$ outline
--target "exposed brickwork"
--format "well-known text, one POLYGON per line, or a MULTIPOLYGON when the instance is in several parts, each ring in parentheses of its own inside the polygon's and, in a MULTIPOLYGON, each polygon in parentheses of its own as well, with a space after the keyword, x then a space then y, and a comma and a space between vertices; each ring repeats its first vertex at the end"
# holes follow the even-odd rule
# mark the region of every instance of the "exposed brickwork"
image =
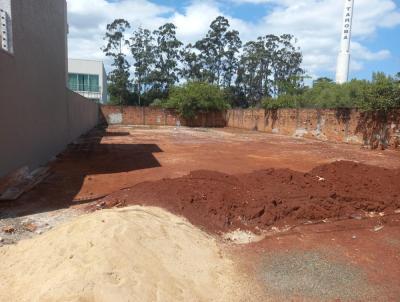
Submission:
POLYGON ((230 127, 284 135, 302 137, 334 142, 341 142, 368 146, 372 148, 385 147, 400 148, 400 110, 395 110, 385 115, 374 113, 368 113, 346 109, 328 110, 306 109, 285 109, 275 110, 253 109, 235 109, 229 110, 225 113, 215 112, 203 113, 190 120, 186 120, 179 117, 174 110, 168 110, 157 108, 141 107, 102 106, 103 120, 110 124, 176 126, 179 120, 182 126, 201 127, 230 127))
POLYGON ((226 124, 225 113, 219 112, 201 113, 191 120, 187 120, 179 117, 177 113, 173 110, 168 110, 159 108, 126 106, 103 106, 101 107, 103 122, 110 124, 137 125, 148 125, 171 126, 176 126, 179 121, 182 126, 199 127, 224 127, 226 124))
POLYGON ((400 110, 394 110, 388 114, 368 113, 347 109, 327 110, 305 109, 285 109, 275 110, 253 109, 234 109, 227 112, 226 116, 227 126, 230 127, 294 136, 310 138, 334 142, 341 142, 357 144, 369 146, 372 148, 385 147, 400 147, 400 110))

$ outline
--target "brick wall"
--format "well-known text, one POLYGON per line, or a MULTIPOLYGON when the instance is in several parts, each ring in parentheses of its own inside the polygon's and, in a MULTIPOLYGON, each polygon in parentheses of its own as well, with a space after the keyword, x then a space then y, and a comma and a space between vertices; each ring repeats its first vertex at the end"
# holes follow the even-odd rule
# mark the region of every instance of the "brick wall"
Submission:
POLYGON ((371 148, 386 147, 400 148, 400 110, 394 110, 386 114, 381 114, 374 112, 369 113, 346 109, 328 110, 304 109, 285 109, 275 110, 253 109, 235 109, 227 111, 226 116, 227 126, 229 127, 245 129, 298 137, 303 137, 334 142, 342 142, 370 146, 371 148))
POLYGON ((223 113, 217 112, 203 113, 190 120, 179 118, 175 111, 148 107, 139 107, 101 106, 103 121, 109 124, 176 126, 178 121, 184 126, 201 127, 230 127, 298 137, 312 138, 318 140, 356 144, 368 146, 372 148, 385 147, 391 147, 400 148, 400 110, 395 110, 384 115, 377 113, 368 113, 346 109, 327 110, 307 109, 283 109, 275 110, 253 109, 233 109, 223 113))
POLYGON ((199 127, 224 127, 226 124, 225 113, 221 112, 212 112, 199 114, 194 118, 189 120, 181 118, 178 115, 174 110, 168 110, 159 108, 147 107, 121 106, 108 106, 106 105, 101 107, 103 122, 110 124, 135 125, 148 125, 171 126, 176 126, 179 120, 182 126, 199 127))

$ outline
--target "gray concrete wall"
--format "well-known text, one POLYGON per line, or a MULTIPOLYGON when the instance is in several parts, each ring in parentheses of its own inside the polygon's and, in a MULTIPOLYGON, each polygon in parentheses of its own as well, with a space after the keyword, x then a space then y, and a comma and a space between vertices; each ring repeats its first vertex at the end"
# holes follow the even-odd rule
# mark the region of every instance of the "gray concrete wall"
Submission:
POLYGON ((74 140, 84 133, 85 133, 92 129, 98 123, 99 119, 99 109, 98 105, 94 102, 72 91, 68 90, 69 110, 69 133, 70 141, 74 140))
POLYGON ((0 177, 23 166, 35 167, 46 162, 53 156, 62 151, 69 142, 78 136, 97 124, 98 105, 86 101, 72 93, 66 88, 67 61, 66 44, 66 10, 65 0, 12 0, 12 15, 14 42, 14 54, 10 54, 0 49, 0 177), (84 105, 79 104, 80 100, 84 105))

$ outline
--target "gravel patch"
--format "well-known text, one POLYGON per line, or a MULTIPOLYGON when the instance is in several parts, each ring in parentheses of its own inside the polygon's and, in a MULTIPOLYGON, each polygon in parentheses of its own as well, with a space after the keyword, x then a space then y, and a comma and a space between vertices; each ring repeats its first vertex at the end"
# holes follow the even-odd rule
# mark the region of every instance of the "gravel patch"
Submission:
POLYGON ((58 210, 45 212, 23 216, 13 216, 13 213, 0 213, 0 247, 4 245, 14 244, 22 240, 31 238, 35 236, 40 235, 60 224, 82 214, 81 211, 68 208, 58 210))
POLYGON ((375 295, 373 290, 361 269, 343 262, 337 262, 330 260, 324 253, 316 252, 297 252, 286 252, 278 254, 270 254, 264 259, 262 267, 262 278, 269 293, 277 295, 286 300, 297 298, 321 301, 333 301, 337 300, 344 301, 370 301, 375 295))
POLYGON ((387 243, 388 244, 393 247, 398 248, 400 248, 400 239, 392 238, 387 238, 385 239, 387 243))

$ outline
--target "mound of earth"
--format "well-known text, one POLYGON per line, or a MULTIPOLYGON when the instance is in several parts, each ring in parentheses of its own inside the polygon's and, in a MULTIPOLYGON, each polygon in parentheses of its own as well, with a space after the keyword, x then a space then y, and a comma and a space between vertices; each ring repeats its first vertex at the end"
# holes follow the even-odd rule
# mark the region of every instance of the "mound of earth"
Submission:
POLYGON ((160 206, 174 213, 185 216, 195 225, 199 225, 212 232, 222 232, 234 230, 238 228, 255 230, 280 225, 292 225, 300 222, 321 220, 331 218, 345 218, 365 212, 374 212, 391 211, 400 208, 400 170, 393 170, 346 161, 340 161, 320 166, 307 173, 298 172, 287 169, 267 169, 247 174, 231 175, 210 171, 195 171, 186 176, 180 178, 141 183, 131 188, 120 191, 110 195, 99 202, 99 206, 106 207, 122 206, 134 204, 160 206))
POLYGON ((136 206, 130 208, 106 210, 86 215, 33 239, 22 241, 15 246, 8 246, 0 249, 0 301, 141 301, 233 301, 240 296, 236 289, 241 288, 235 276, 231 261, 223 256, 214 239, 185 220, 158 208, 148 208, 136 206))

